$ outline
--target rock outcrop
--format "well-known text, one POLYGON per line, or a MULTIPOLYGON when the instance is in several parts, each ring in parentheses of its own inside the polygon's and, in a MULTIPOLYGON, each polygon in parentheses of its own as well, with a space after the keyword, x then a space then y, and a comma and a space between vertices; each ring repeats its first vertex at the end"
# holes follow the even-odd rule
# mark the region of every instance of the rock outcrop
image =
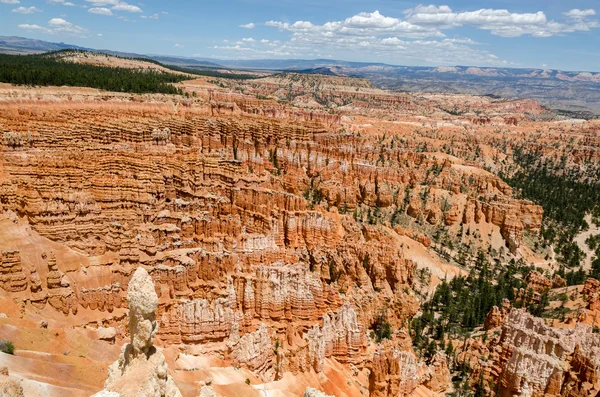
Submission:
POLYGON ((19 292, 27 289, 28 281, 27 277, 24 273, 20 258, 19 251, 2 251, 0 254, 0 287, 9 292, 19 292))
POLYGON ((319 390, 312 388, 308 387, 305 391, 303 395, 303 397, 332 397, 328 395, 319 390))
MULTIPOLYGON (((151 278, 145 269, 140 267, 134 273, 129 283, 127 294, 127 298, 129 310, 129 325, 130 343, 123 346, 118 360, 110 366, 108 376, 103 393, 117 393, 122 397, 182 397, 172 377, 168 373, 168 368, 163 355, 152 343, 157 330, 156 311, 158 307, 158 298, 151 278)), ((96 393, 96 397, 103 396, 96 393)))
POLYGON ((8 367, 0 367, 0 397, 25 397, 24 393, 23 388, 19 380, 9 375, 8 367))
MULTIPOLYGON (((53 332, 63 324, 84 330, 106 348, 127 334, 126 309, 130 309, 130 342, 112 367, 105 394, 120 392, 134 373, 157 394, 166 394, 170 382, 159 347, 178 346, 185 352, 211 352, 224 364, 250 371, 264 382, 285 379, 285 373, 328 376, 332 365, 353 378, 371 368, 370 387, 374 396, 409 395, 422 387, 441 394, 449 376, 444 356, 435 356, 426 363, 416 357, 406 333, 409 322, 418 310, 420 298, 413 290, 416 267, 440 267, 428 287, 447 271, 451 278, 457 253, 484 247, 505 259, 528 253, 522 246, 524 233, 539 231, 544 210, 533 202, 519 199, 498 175, 504 164, 511 167, 515 148, 538 147, 542 156, 569 159, 569 164, 599 159, 596 126, 568 130, 581 148, 562 148, 564 127, 553 124, 550 141, 541 140, 526 111, 543 112, 535 101, 500 101, 485 97, 420 95, 386 92, 372 86, 368 81, 337 76, 283 74, 245 82, 220 79, 218 86, 204 79, 180 84, 191 97, 85 92, 46 95, 42 89, 0 99, 0 126, 28 145, 0 147, 0 209, 14 215, 13 223, 22 223, 21 235, 47 246, 48 257, 34 244, 15 245, 15 239, 7 238, 0 261, 1 294, 17 299, 24 313, 53 309, 66 316, 48 316, 42 332, 53 332), (377 346, 367 337, 376 317, 385 310, 394 333, 390 345, 377 346), (137 283, 137 268, 146 268, 157 297, 140 302, 126 295, 137 283)), ((496 328, 505 322, 509 309, 503 305, 490 315, 485 328, 496 328)), ((545 290, 546 281, 531 279, 531 288, 545 290)), ((583 355, 572 364, 585 371, 588 365, 583 355)), ((205 385, 204 394, 222 389, 205 385)))
POLYGON ((501 335, 485 344, 477 341, 470 342, 461 359, 480 363, 474 367, 473 380, 481 376, 496 385, 495 389, 488 390, 491 395, 504 396, 569 396, 574 397, 593 396, 600 392, 600 383, 597 378, 600 365, 600 334, 592 333, 592 327, 580 325, 573 329, 554 328, 546 325, 543 319, 534 317, 522 309, 512 309, 503 323, 501 335), (486 357, 488 361, 482 361, 481 357, 486 357))
POLYGON ((499 327, 503 324, 507 315, 509 314, 512 307, 510 303, 507 299, 503 299, 500 306, 493 306, 491 311, 487 314, 485 320, 484 327, 485 331, 499 327))

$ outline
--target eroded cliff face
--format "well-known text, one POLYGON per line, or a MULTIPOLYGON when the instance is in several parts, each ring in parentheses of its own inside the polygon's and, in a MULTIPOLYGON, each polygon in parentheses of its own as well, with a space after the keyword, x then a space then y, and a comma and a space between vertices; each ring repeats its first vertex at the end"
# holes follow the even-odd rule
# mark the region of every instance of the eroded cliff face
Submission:
MULTIPOLYGON (((354 114, 378 115, 386 109, 416 111, 415 98, 383 92, 367 85, 354 92, 330 88, 331 82, 315 100, 335 102, 340 109, 333 113, 322 107, 291 106, 215 89, 200 90, 194 105, 178 106, 157 97, 45 102, 31 99, 0 106, 1 127, 26 137, 21 146, 3 146, 0 161, 0 208, 13 224, 26 225, 24 234, 46 237, 62 249, 79 253, 77 260, 50 249, 32 254, 33 247, 9 239, 0 258, 0 288, 23 305, 24 310, 54 310, 70 322, 93 323, 96 328, 116 330, 106 340, 128 338, 127 293, 134 271, 142 266, 152 278, 157 298, 155 343, 159 346, 176 346, 188 356, 204 351, 223 359, 223 365, 247 369, 263 381, 285 380, 288 375, 318 374, 326 378, 334 363, 364 382, 359 386, 350 382, 353 393, 368 389, 375 396, 409 395, 424 392, 443 393, 450 382, 446 358, 439 354, 427 363, 416 355, 405 331, 420 302, 414 290, 416 261, 424 256, 410 248, 427 249, 433 244, 428 236, 388 221, 398 215, 431 227, 496 231, 502 244, 517 254, 525 231, 538 232, 544 211, 529 201, 515 199, 510 186, 474 163, 437 150, 424 151, 422 140, 434 140, 425 133, 398 129, 387 135, 388 124, 375 131, 353 119, 354 114), (394 330, 392 341, 377 345, 368 331, 383 311, 394 330)), ((282 81, 258 81, 252 90, 276 96, 281 94, 282 81)), ((296 87, 299 102, 314 94, 296 87)), ((421 100, 420 109, 433 109, 433 99, 421 100)), ((436 132, 440 143, 448 138, 436 132)))
POLYGON ((362 158, 370 162, 369 140, 347 142, 364 148, 356 153, 334 147, 343 137, 325 123, 293 123, 289 120, 272 120, 259 116, 211 116, 202 111, 173 113, 169 108, 144 104, 111 108, 86 103, 74 108, 48 105, 41 113, 32 102, 27 108, 2 108, 2 124, 14 130, 35 130, 31 146, 4 148, 0 169, 0 203, 5 214, 14 214, 37 234, 87 255, 84 263, 64 265, 62 254, 48 251, 24 264, 19 251, 2 252, 0 287, 19 298, 27 308, 52 309, 77 320, 79 310, 99 312, 103 327, 115 327, 117 340, 129 334, 122 311, 128 308, 127 293, 134 270, 141 266, 150 274, 158 297, 156 343, 163 346, 202 346, 218 353, 233 366, 247 368, 265 380, 277 380, 289 373, 322 373, 331 359, 359 372, 370 367, 368 328, 384 307, 395 329, 402 329, 417 310, 418 300, 412 290, 415 263, 406 258, 395 231, 383 225, 365 225, 333 208, 343 205, 348 212, 361 201, 384 202, 393 184, 410 182, 412 174, 427 160, 425 156, 407 157, 407 174, 393 173, 382 183, 384 167, 367 167, 362 158), (153 139, 153 129, 170 129, 167 141, 153 139))
POLYGON ((595 396, 600 390, 597 374, 600 367, 600 335, 592 332, 592 327, 585 325, 579 325, 574 328, 554 328, 547 325, 543 319, 534 317, 521 309, 512 309, 503 322, 497 333, 490 331, 494 336, 486 344, 478 340, 470 340, 465 352, 459 358, 469 363, 474 370, 473 379, 477 379, 481 376, 493 386, 486 387, 488 395, 506 396, 595 396))

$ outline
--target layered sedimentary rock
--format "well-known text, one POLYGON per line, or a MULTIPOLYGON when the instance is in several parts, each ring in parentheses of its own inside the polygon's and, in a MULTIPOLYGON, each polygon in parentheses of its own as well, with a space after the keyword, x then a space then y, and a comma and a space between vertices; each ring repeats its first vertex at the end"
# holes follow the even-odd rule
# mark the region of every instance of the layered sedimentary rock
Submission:
POLYGON ((493 306, 491 312, 487 313, 484 325, 484 329, 487 330, 493 329, 501 326, 504 322, 512 307, 510 303, 507 299, 503 299, 503 300, 500 306, 493 306))
MULTIPOLYGON (((511 188, 487 169, 501 142, 496 132, 474 130, 473 120, 482 128, 528 123, 527 118, 491 104, 494 114, 454 120, 436 106, 436 98, 383 92, 363 80, 347 85, 345 78, 328 78, 311 87, 284 75, 251 82, 244 94, 221 88, 197 89, 194 99, 124 96, 113 102, 108 95, 66 103, 26 100, 0 107, 1 126, 25 137, 31 131, 30 145, 3 148, 0 164, 0 208, 16 213, 34 232, 89 256, 80 263, 49 255, 48 261, 3 259, 0 286, 11 293, 31 294, 24 304, 40 309, 50 306, 70 317, 91 313, 105 319, 97 335, 111 342, 110 326, 117 330, 116 339, 126 334, 124 312, 128 305, 127 294, 139 266, 146 268, 157 293, 155 343, 199 352, 201 343, 225 361, 254 372, 265 381, 282 378, 286 372, 324 372, 333 361, 354 373, 371 367, 374 395, 411 394, 419 385, 441 393, 447 380, 447 367, 441 356, 426 364, 415 357, 407 341, 376 350, 368 335, 375 318, 385 311, 394 330, 403 330, 418 308, 419 299, 412 289, 417 256, 401 243, 408 237, 428 248, 437 243, 423 229, 486 230, 501 234, 511 251, 518 252, 524 232, 541 228, 542 208, 528 201, 515 199, 511 188), (434 123, 419 117, 423 110, 444 117, 434 123), (257 96, 279 99, 288 94, 295 106, 257 96), (405 225, 418 223, 424 227, 418 232, 405 225), (397 120, 398 112, 411 116, 411 120, 397 120), (481 159, 471 156, 476 149, 483 153, 481 159)), ((534 102, 506 102, 505 107, 535 109, 534 102)), ((147 365, 161 368, 160 356, 147 365)), ((489 325, 499 324, 504 313, 489 325)), ((527 134, 514 134, 517 142, 527 134)), ((122 358, 135 352, 125 349, 122 358)))
POLYGON ((311 389, 310 387, 306 389, 303 395, 303 397, 331 397, 319 390, 312 388, 311 389))
POLYGON ((168 372, 168 368, 163 355, 152 343, 157 330, 156 313, 158 306, 158 300, 152 280, 146 271, 141 266, 135 272, 129 284, 127 295, 129 311, 129 325, 130 343, 123 346, 118 360, 109 367, 108 377, 106 381, 104 393, 111 392, 123 397, 139 397, 143 396, 166 397, 181 397, 181 394, 168 372))
POLYGON ((542 294, 548 291, 552 288, 552 281, 538 272, 536 271, 531 271, 527 276, 525 280, 527 284, 527 288, 532 290, 539 294, 542 294))
POLYGON ((487 361, 480 363, 475 372, 474 379, 481 375, 494 383, 495 388, 487 391, 491 394, 501 396, 592 396, 600 391, 600 384, 597 377, 597 372, 600 367, 600 335, 593 333, 591 327, 582 325, 572 329, 553 328, 545 324, 544 319, 533 317, 522 309, 512 309, 503 323, 501 335, 488 342, 487 346, 476 341, 470 344, 463 359, 469 356, 476 360, 487 356, 487 361))
POLYGON ((386 343, 384 347, 380 348, 373 356, 373 361, 369 378, 369 388, 370 396, 377 397, 406 396, 410 396, 421 382, 420 375, 420 366, 414 354, 410 352, 403 351, 386 343))
POLYGON ((14 377, 9 376, 9 371, 7 367, 0 367, 0 397, 23 397, 25 396, 22 385, 19 380, 14 377))
POLYGON ((66 314, 70 312, 76 315, 79 304, 77 297, 72 288, 68 279, 58 268, 54 254, 51 254, 48 260, 48 271, 46 279, 46 283, 48 294, 48 303, 54 308, 66 314))
POLYGON ((327 313, 324 317, 322 326, 316 325, 305 334, 305 339, 308 345, 309 360, 315 371, 320 372, 323 370, 323 363, 325 358, 334 357, 340 362, 345 363, 357 364, 362 362, 364 353, 366 346, 366 333, 359 323, 354 308, 347 303, 342 306, 338 312, 331 317, 327 313))
POLYGON ((0 287, 9 292, 19 292, 27 289, 28 281, 22 266, 19 251, 2 251, 0 254, 0 287))

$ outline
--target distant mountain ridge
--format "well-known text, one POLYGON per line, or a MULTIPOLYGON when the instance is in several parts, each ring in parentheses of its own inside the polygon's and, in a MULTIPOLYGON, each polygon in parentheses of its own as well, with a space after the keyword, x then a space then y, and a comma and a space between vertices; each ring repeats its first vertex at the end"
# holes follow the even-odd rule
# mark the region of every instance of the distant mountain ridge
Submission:
POLYGON ((563 71, 551 69, 482 67, 464 66, 440 66, 436 67, 391 65, 377 62, 355 62, 325 59, 308 60, 294 59, 225 60, 209 58, 150 55, 86 48, 62 43, 54 43, 19 37, 8 37, 0 36, 0 53, 37 53, 70 48, 110 54, 123 57, 136 58, 145 57, 166 64, 189 68, 228 68, 279 71, 289 71, 335 75, 345 75, 366 78, 379 87, 392 90, 412 92, 427 92, 457 94, 494 95, 506 98, 533 98, 550 108, 564 110, 585 118, 589 118, 600 114, 600 73, 583 71, 563 71))

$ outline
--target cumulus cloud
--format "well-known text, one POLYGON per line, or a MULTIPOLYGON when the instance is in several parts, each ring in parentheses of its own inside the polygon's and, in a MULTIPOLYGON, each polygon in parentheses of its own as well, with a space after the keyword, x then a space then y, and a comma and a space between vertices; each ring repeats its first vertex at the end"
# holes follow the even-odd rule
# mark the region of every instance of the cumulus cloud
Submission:
POLYGON ((18 25, 19 28, 31 31, 36 31, 48 34, 69 36, 84 37, 88 30, 79 26, 73 24, 62 18, 53 18, 48 21, 47 28, 36 24, 22 24, 18 25))
POLYGON ((184 45, 179 44, 175 44, 174 47, 177 48, 184 48, 184 45))
POLYGON ((253 23, 247 23, 249 24, 245 24, 239 25, 239 27, 247 29, 251 29, 255 28, 255 24, 253 23))
POLYGON ((137 6, 128 4, 124 2, 120 2, 120 3, 112 7, 113 10, 120 11, 124 11, 136 13, 140 13, 143 12, 142 9, 137 6))
POLYGON ((322 25, 315 25, 308 21, 298 21, 291 23, 276 21, 267 21, 266 25, 299 35, 342 36, 368 36, 386 34, 393 34, 400 37, 413 38, 445 37, 443 31, 463 26, 469 26, 488 31, 495 35, 506 37, 517 37, 525 35, 530 35, 534 37, 546 37, 599 27, 598 22, 584 19, 595 14, 594 10, 583 10, 574 9, 564 14, 576 22, 559 23, 548 19, 543 11, 533 13, 513 13, 503 9, 483 9, 466 12, 454 12, 449 6, 419 5, 404 11, 405 17, 399 18, 384 16, 379 11, 359 13, 342 21, 327 22, 322 25))
POLYGON ((110 16, 114 15, 113 14, 111 10, 107 8, 101 7, 99 8, 92 8, 88 9, 88 12, 91 13, 99 15, 110 16))
POLYGON ((540 38, 566 34, 600 27, 593 10, 581 10, 575 9, 564 13, 564 20, 557 21, 549 19, 543 11, 528 13, 517 13, 502 9, 481 9, 473 11, 456 11, 446 5, 419 5, 404 11, 401 16, 384 15, 378 11, 358 13, 345 19, 318 24, 304 20, 288 22, 274 20, 268 21, 264 25, 290 33, 289 41, 285 43, 260 42, 250 47, 243 40, 228 48, 221 48, 222 50, 249 53, 258 45, 284 52, 300 53, 304 56, 317 50, 353 55, 358 47, 365 49, 375 58, 386 61, 393 60, 404 62, 411 60, 416 63, 453 64, 461 63, 472 64, 501 65, 505 63, 487 49, 471 39, 462 37, 448 37, 449 33, 460 27, 469 27, 488 31, 494 35, 508 38, 526 36, 540 38), (281 50, 284 45, 288 47, 286 51, 281 50))
POLYGON ((488 31, 495 35, 505 37, 519 37, 525 35, 536 37, 548 37, 578 31, 583 31, 598 27, 598 21, 583 21, 584 17, 596 15, 594 10, 587 10, 583 11, 575 9, 564 14, 572 20, 561 23, 549 20, 542 10, 535 13, 512 13, 505 9, 483 9, 466 12, 455 12, 446 6, 437 7, 433 6, 418 6, 413 9, 407 10, 407 20, 420 26, 429 26, 444 30, 464 26, 469 26, 488 31), (573 18, 578 20, 573 22, 573 18))
POLYGON ((448 6, 444 5, 438 7, 434 5, 423 6, 421 4, 415 7, 405 10, 403 14, 411 14, 416 13, 429 14, 433 14, 452 13, 452 9, 448 6))
POLYGON ((95 7, 104 8, 110 7, 113 11, 123 11, 137 13, 141 13, 144 11, 140 7, 133 5, 127 3, 127 2, 119 0, 85 0, 90 3, 95 7))
POLYGON ((578 9, 573 9, 563 14, 570 18, 577 19, 583 19, 587 17, 595 16, 597 12, 593 9, 582 10, 578 9))
POLYGON ((0 3, 5 4, 18 4, 21 2, 18 0, 0 0, 0 3))
POLYGON ((41 12, 41 10, 33 6, 29 7, 25 7, 21 6, 20 7, 13 9, 12 12, 24 14, 32 14, 36 12, 41 12))
POLYGON ((250 37, 251 38, 242 38, 242 42, 250 43, 254 43, 255 41, 254 39, 250 37))
POLYGON ((93 6, 98 7, 114 6, 119 4, 120 2, 120 0, 86 0, 87 2, 92 3, 93 6))
POLYGON ((75 6, 75 4, 74 3, 63 0, 47 0, 47 3, 54 4, 59 4, 65 6, 75 6))
POLYGON ((141 15, 140 18, 145 19, 151 19, 155 20, 159 19, 159 15, 156 13, 152 15, 141 15))
POLYGON ((267 21, 266 26, 276 27, 281 30, 286 31, 290 31, 298 36, 303 35, 314 35, 334 37, 335 36, 368 36, 386 34, 395 34, 405 37, 419 38, 430 37, 443 37, 443 35, 436 27, 416 25, 408 21, 382 15, 378 10, 371 13, 363 12, 341 21, 328 22, 322 25, 315 25, 308 21, 297 21, 291 24, 277 21, 267 21))

